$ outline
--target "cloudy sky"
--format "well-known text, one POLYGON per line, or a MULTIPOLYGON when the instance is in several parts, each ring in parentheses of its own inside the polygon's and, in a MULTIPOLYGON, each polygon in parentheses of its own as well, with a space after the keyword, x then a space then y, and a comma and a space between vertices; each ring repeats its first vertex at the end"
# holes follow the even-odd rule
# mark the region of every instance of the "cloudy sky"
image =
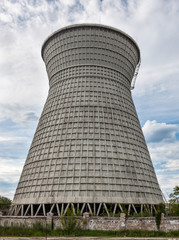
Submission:
POLYGON ((0 128, 0 195, 12 198, 29 148, 48 92, 48 80, 44 64, 41 58, 41 46, 46 37, 54 31, 68 25, 78 23, 96 23, 103 24, 118 28, 132 36, 137 42, 140 48, 142 61, 135 88, 132 93, 134 101, 157 175, 160 185, 166 197, 179 182, 179 33, 178 29, 179 23, 179 0, 173 0, 61 0, 0 0, 0 7, 0 128))

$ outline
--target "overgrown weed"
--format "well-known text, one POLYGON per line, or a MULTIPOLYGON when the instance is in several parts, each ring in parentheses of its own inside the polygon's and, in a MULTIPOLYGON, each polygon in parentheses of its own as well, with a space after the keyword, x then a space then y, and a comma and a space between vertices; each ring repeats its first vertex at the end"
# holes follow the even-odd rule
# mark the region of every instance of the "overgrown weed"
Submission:
POLYGON ((62 229, 51 230, 44 228, 42 228, 42 226, 37 224, 36 227, 31 229, 26 226, 22 226, 0 227, 0 236, 6 236, 33 237, 42 237, 47 235, 48 236, 78 236, 85 237, 83 236, 95 237, 93 236, 99 237, 97 236, 106 237, 166 237, 175 238, 179 237, 179 230, 167 232, 161 231, 156 231, 138 230, 140 229, 132 230, 126 230, 114 231, 94 230, 88 230, 76 229, 73 231, 67 232, 69 231, 65 231, 62 229))

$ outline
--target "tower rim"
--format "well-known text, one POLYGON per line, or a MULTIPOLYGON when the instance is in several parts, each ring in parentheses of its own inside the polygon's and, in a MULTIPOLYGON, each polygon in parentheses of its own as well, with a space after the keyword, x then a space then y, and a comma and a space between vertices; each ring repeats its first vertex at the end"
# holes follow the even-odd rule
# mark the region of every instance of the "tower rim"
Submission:
POLYGON ((43 52, 45 47, 49 40, 59 33, 64 31, 67 30, 75 28, 90 27, 96 27, 104 29, 108 29, 115 32, 122 34, 126 37, 131 41, 133 42, 133 43, 136 47, 138 51, 138 63, 140 62, 141 56, 139 47, 136 41, 129 35, 123 31, 119 29, 106 25, 102 24, 90 23, 83 23, 79 24, 75 24, 69 25, 65 27, 63 27, 55 31, 48 36, 43 43, 41 49, 41 56, 44 61, 43 54, 43 52))

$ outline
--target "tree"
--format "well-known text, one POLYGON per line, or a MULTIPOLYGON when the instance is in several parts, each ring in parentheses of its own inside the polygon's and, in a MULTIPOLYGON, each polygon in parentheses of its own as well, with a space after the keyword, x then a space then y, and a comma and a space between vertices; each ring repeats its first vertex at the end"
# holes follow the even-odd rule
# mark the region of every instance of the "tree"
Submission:
POLYGON ((158 208, 156 213, 155 214, 155 219, 158 231, 159 229, 160 231, 160 227, 161 221, 162 213, 165 213, 165 204, 163 203, 159 203, 157 208, 158 208))
POLYGON ((169 196, 170 200, 169 199, 170 205, 170 214, 172 214, 174 216, 179 216, 179 186, 175 186, 173 190, 173 194, 172 192, 169 196))
POLYGON ((169 196, 170 199, 169 202, 172 203, 179 203, 179 186, 175 186, 173 190, 173 194, 172 192, 169 196))
POLYGON ((4 197, 0 195, 0 210, 7 209, 9 208, 12 202, 9 198, 5 197, 4 197))

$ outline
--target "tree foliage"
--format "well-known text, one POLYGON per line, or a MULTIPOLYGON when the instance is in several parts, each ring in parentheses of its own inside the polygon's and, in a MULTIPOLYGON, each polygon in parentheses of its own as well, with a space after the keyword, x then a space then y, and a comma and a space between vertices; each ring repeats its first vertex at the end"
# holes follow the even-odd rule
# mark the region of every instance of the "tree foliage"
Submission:
POLYGON ((12 204, 10 203, 12 202, 9 198, 5 197, 4 197, 0 195, 0 203, 12 204))
POLYGON ((173 190, 173 194, 172 192, 169 196, 170 199, 169 202, 172 203, 179 203, 179 186, 175 186, 173 190))
POLYGON ((157 229, 160 230, 161 219, 162 213, 165 213, 165 204, 163 203, 158 204, 158 205, 157 209, 158 208, 156 213, 155 214, 155 218, 157 229))
POLYGON ((0 210, 7 209, 9 208, 12 202, 9 198, 5 197, 4 197, 0 195, 0 210))

